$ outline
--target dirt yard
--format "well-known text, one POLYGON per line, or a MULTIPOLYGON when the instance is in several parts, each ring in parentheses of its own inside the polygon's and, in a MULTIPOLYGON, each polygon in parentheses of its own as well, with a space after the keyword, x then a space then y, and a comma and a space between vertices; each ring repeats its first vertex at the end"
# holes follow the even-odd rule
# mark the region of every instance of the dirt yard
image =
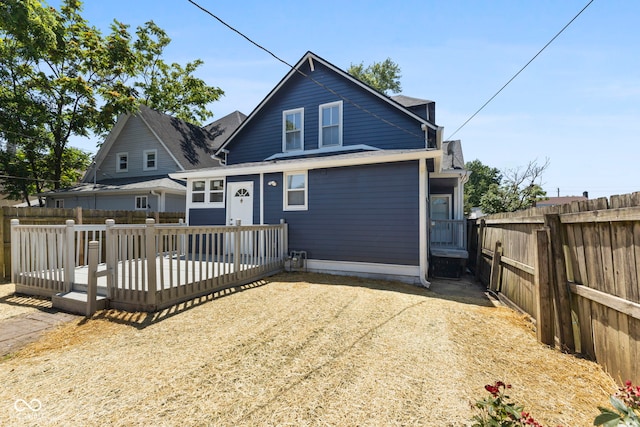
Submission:
MULTIPOLYGON (((156 314, 103 311, 91 319, 69 323, 0 362, 0 425, 77 426, 98 425, 203 426, 465 426, 472 416, 471 403, 486 396, 484 385, 499 380, 513 385, 511 396, 547 426, 591 426, 599 405, 605 406, 616 385, 596 364, 539 345, 528 322, 512 310, 492 305, 475 286, 459 281, 435 281, 432 291, 396 283, 310 274, 281 274, 262 282, 176 307, 156 314)), ((0 312, 8 308, 0 303, 0 312)))

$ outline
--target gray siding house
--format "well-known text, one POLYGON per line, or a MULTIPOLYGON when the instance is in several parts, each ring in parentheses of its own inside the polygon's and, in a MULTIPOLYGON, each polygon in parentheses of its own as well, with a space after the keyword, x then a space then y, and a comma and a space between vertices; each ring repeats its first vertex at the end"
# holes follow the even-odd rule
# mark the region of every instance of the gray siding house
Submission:
POLYGON ((95 156, 94 161, 83 177, 81 184, 70 188, 44 193, 47 207, 53 207, 120 210, 145 210, 149 212, 182 212, 185 207, 186 188, 184 182, 169 178, 168 173, 190 169, 220 166, 219 160, 211 156, 247 116, 237 111, 201 128, 144 106, 140 106, 139 112, 121 116, 95 156))
POLYGON ((189 225, 275 224, 283 219, 289 224, 289 250, 306 253, 308 270, 313 271, 398 279, 427 286, 432 253, 435 248, 447 249, 437 256, 466 258, 463 211, 463 187, 467 177, 459 141, 441 142, 442 129, 435 124, 435 102, 403 96, 389 97, 375 90, 313 53, 308 51, 216 152, 226 160, 223 165, 170 173, 171 178, 187 181, 186 211, 189 225))

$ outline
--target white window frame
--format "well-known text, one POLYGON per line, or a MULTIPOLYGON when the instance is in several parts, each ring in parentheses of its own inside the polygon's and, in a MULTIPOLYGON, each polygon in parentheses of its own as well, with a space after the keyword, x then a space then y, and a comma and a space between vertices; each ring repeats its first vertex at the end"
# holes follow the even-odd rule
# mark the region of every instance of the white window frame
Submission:
POLYGON ((318 122, 319 126, 319 134, 318 146, 319 148, 328 147, 339 147, 343 145, 343 101, 338 101, 319 105, 319 118, 318 122), (337 107, 338 107, 338 144, 330 145, 323 145, 323 132, 324 128, 323 123, 323 109, 337 107))
POLYGON ((226 181, 224 177, 216 177, 214 178, 210 178, 206 181, 205 185, 206 193, 207 194, 206 199, 209 205, 215 207, 224 207, 226 190, 226 181), (213 181, 222 181, 222 190, 212 190, 211 185, 213 181), (211 201, 211 195, 213 192, 222 194, 222 201, 211 201))
POLYGON ((155 149, 151 149, 147 150, 143 150, 143 170, 146 171, 157 170, 158 168, 158 161, 157 150, 155 149), (149 168, 148 163, 148 156, 151 154, 155 155, 154 156, 154 166, 149 168))
POLYGON ((308 210, 308 198, 309 188, 308 175, 308 171, 304 170, 305 171, 299 171, 283 172, 283 211, 299 211, 308 210), (289 191, 302 191, 300 190, 290 190, 288 187, 288 176, 297 176, 300 175, 304 176, 304 181, 305 185, 304 190, 304 205, 289 205, 289 191))
POLYGON ((129 158, 128 152, 121 152, 116 154, 116 172, 128 172, 128 167, 130 159, 129 158), (121 161, 122 157, 126 157, 126 168, 121 168, 121 161))
POLYGON ((140 211, 141 210, 147 210, 148 202, 148 196, 146 195, 142 195, 138 196, 135 196, 134 206, 134 210, 140 211), (145 204, 144 202, 144 207, 138 207, 143 203, 138 203, 141 202, 144 198, 145 204))
POLYGON ((55 199, 55 208, 64 208, 64 199, 55 199))
POLYGON ((194 205, 201 206, 205 204, 207 199, 207 185, 208 179, 197 179, 189 182, 189 202, 194 205), (194 191, 194 186, 196 182, 204 182, 203 190, 194 191), (196 194, 202 194, 202 201, 194 201, 192 197, 196 194))
POLYGON ((304 150, 304 108, 297 108, 283 111, 282 120, 282 152, 295 152, 304 150), (295 114, 300 113, 301 120, 300 127, 300 148, 288 150, 287 147, 287 135, 286 122, 287 124, 286 116, 290 114, 295 114))
POLYGON ((225 206, 225 202, 227 185, 225 177, 213 177, 209 178, 201 178, 192 180, 188 182, 188 192, 187 196, 189 205, 195 207, 207 207, 222 208, 225 206), (212 181, 222 181, 222 190, 212 190, 212 181), (222 201, 211 201, 211 193, 213 192, 222 194, 222 201), (204 181, 204 190, 194 191, 194 183, 204 181), (199 201, 197 202, 193 200, 193 194, 202 194, 203 201, 199 201))

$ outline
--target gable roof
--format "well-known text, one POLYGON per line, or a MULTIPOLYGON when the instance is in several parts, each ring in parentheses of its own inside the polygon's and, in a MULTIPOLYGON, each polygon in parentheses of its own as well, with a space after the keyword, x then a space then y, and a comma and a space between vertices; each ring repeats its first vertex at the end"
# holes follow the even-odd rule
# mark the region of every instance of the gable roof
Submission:
POLYGON ((404 95, 396 95, 389 97, 393 100, 405 107, 410 107, 424 105, 429 104, 434 102, 434 101, 406 96, 404 95))
MULTIPOLYGON (((262 109, 281 88, 296 74, 301 73, 306 76, 300 69, 302 65, 308 62, 313 69, 313 61, 320 63, 332 71, 338 74, 352 83, 364 89, 395 108, 412 117, 416 120, 434 130, 438 130, 438 127, 413 112, 399 102, 384 94, 374 89, 370 86, 310 51, 308 51, 293 67, 285 76, 269 93, 234 132, 230 134, 227 140, 220 147, 217 151, 218 152, 229 144, 233 139, 262 109)), ((332 89, 324 87, 321 83, 318 83, 326 89, 339 96, 340 94, 332 91, 332 89)), ((343 101, 352 102, 342 96, 343 101)), ((432 101, 420 100, 428 103, 432 101)))
POLYGON ((228 137, 242 122, 247 117, 240 112, 236 111, 213 122, 201 128, 195 125, 169 115, 154 110, 144 105, 140 105, 138 112, 120 116, 96 155, 94 163, 86 172, 82 182, 87 182, 92 180, 94 168, 99 168, 129 119, 136 116, 143 122, 176 163, 181 170, 219 166, 219 161, 212 156, 228 137))

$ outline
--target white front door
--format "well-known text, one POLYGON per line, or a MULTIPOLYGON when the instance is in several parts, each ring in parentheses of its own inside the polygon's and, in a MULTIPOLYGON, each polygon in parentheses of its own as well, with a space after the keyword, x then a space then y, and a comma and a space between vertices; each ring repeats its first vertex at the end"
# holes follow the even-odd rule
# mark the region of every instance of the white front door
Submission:
POLYGON ((235 183, 228 183, 227 204, 227 225, 237 225, 239 219, 242 226, 243 225, 253 225, 253 182, 239 182, 235 183))

